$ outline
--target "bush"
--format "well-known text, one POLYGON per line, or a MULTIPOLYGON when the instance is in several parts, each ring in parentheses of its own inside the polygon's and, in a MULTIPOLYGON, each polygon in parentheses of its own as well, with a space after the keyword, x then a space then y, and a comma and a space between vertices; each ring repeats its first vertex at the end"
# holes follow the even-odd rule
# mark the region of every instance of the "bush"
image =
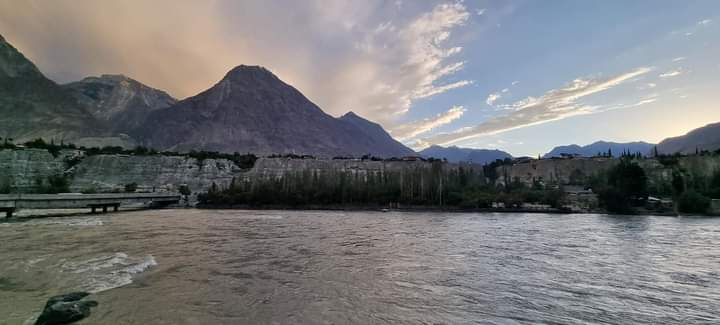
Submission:
POLYGON ((53 194, 69 192, 69 181, 65 176, 61 175, 52 175, 43 180, 42 178, 36 178, 35 183, 36 187, 35 192, 39 194, 53 194))
POLYGON ((607 211, 611 213, 622 214, 630 214, 634 213, 630 201, 627 197, 626 194, 619 190, 614 188, 605 189, 598 193, 598 198, 601 204, 607 211))
POLYGON ((703 195, 692 190, 690 190, 682 194, 678 199, 678 211, 685 213, 693 213, 702 214, 707 213, 711 205, 711 200, 703 195))
POLYGON ((138 186, 138 184, 134 182, 132 183, 126 184, 124 187, 125 192, 130 193, 132 193, 136 191, 138 186))

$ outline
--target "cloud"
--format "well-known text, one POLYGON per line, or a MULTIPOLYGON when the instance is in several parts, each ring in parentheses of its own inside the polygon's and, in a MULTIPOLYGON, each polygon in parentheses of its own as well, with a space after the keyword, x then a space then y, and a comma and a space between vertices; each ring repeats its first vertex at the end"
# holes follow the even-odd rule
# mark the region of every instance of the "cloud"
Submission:
POLYGON ((484 135, 494 134, 538 124, 564 119, 572 116, 595 113, 601 111, 603 107, 584 104, 578 101, 588 96, 602 92, 633 80, 651 71, 653 68, 643 67, 628 72, 604 79, 595 78, 585 79, 577 79, 562 88, 550 90, 538 98, 530 97, 516 102, 507 108, 511 111, 509 114, 493 118, 473 127, 466 127, 450 133, 439 134, 423 139, 418 143, 423 146, 434 144, 446 145, 484 135))
POLYGON ((710 19, 706 19, 702 20, 697 23, 698 25, 702 25, 703 26, 708 25, 712 23, 712 20, 710 19))
MULTIPOLYGON (((490 106, 494 106, 495 102, 503 97, 503 94, 506 94, 510 92, 510 88, 505 88, 501 90, 490 94, 489 94, 486 100, 486 104, 490 106)), ((516 85, 516 82, 513 82, 512 85, 516 85)))
POLYGON ((339 115, 350 110, 388 126, 393 124, 397 116, 408 110, 415 101, 468 85, 472 80, 445 80, 464 68, 465 61, 455 59, 463 48, 452 37, 469 19, 470 13, 461 2, 450 2, 432 6, 396 1, 371 0, 365 1, 341 0, 332 1, 312 0, 295 2, 282 0, 248 1, 214 0, 209 1, 159 0, 150 2, 139 0, 99 1, 56 0, 42 3, 34 1, 0 1, 0 29, 5 37, 39 65, 40 69, 56 81, 67 82, 105 73, 122 73, 181 98, 194 95, 212 86, 231 68, 240 64, 263 65, 297 88, 330 114, 339 115))
POLYGON ((678 62, 683 61, 687 59, 686 57, 679 57, 675 58, 671 61, 674 62, 678 62))
POLYGON ((510 84, 513 86, 514 86, 520 83, 519 81, 514 81, 510 84))
POLYGON ((486 100, 487 105, 493 106, 495 102, 501 98, 502 96, 501 92, 497 92, 489 94, 486 100))
POLYGON ((466 110, 461 106, 454 106, 447 111, 439 114, 434 117, 412 122, 398 126, 391 130, 391 134, 396 138, 402 141, 410 139, 439 127, 450 123, 455 120, 459 119, 463 115, 466 110))
POLYGON ((485 14, 486 10, 487 9, 482 8, 484 9, 480 9, 476 10, 476 14, 479 16, 481 16, 485 14))
POLYGON ((660 74, 659 77, 662 78, 669 78, 677 76, 682 74, 684 72, 680 69, 675 69, 677 70, 673 70, 660 74))

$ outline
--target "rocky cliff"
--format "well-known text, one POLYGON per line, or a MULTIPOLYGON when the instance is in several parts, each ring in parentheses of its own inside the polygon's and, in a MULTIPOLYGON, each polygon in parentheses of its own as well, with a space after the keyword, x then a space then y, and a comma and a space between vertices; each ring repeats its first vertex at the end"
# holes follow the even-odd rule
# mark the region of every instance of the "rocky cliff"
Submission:
POLYGON ((554 159, 530 160, 510 165, 505 165, 497 167, 498 182, 502 184, 508 182, 519 181, 531 186, 535 182, 541 182, 547 184, 562 184, 564 185, 584 182, 588 177, 608 169, 617 164, 618 160, 607 158, 577 158, 573 159, 554 159))
MULTIPOLYGON (((64 150, 55 157, 45 150, 33 149, 20 149, 18 150, 0 150, 0 187, 4 184, 9 184, 13 189, 28 192, 35 190, 36 179, 45 179, 52 176, 65 176, 69 182, 69 190, 73 192, 101 192, 124 191, 125 185, 135 183, 139 191, 177 191, 181 185, 186 185, 194 192, 206 191, 214 183, 219 187, 226 187, 233 179, 246 180, 276 178, 296 172, 352 172, 361 176, 374 173, 432 167, 427 162, 415 161, 327 160, 310 159, 260 158, 251 169, 242 169, 228 159, 210 159, 200 160, 184 156, 166 156, 100 155, 84 156, 81 151, 64 150)), ((458 164, 449 164, 448 168, 457 168, 458 164)))
POLYGON ((24 150, 0 150, 0 189, 5 189, 9 187, 17 189, 21 191, 28 191, 34 188, 38 179, 42 180, 55 175, 63 175, 66 169, 65 157, 68 153, 58 157, 55 157, 45 150, 33 149, 28 149, 24 150))

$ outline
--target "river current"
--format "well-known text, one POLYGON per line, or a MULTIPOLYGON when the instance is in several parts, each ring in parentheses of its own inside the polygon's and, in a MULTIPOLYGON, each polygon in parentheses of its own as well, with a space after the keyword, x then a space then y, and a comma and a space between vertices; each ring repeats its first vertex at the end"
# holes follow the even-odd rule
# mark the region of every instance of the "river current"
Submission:
POLYGON ((82 324, 605 324, 720 324, 720 219, 589 215, 364 212, 189 210, 138 211, 0 223, 0 324, 31 324, 49 296, 80 290, 93 292, 91 298, 101 303, 82 324))

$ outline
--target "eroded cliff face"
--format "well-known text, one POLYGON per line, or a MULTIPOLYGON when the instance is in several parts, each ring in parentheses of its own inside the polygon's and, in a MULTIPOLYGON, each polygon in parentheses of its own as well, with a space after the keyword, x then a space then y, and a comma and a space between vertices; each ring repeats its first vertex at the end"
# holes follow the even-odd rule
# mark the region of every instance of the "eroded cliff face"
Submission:
POLYGON ((62 175, 66 169, 66 165, 64 161, 65 154, 56 158, 46 150, 34 149, 27 149, 23 150, 0 150, 0 189, 11 188, 26 192, 34 188, 38 179, 45 179, 52 176, 58 175, 62 175))
POLYGON ((178 156, 159 156, 97 155, 86 157, 71 170, 72 178, 71 187, 72 191, 86 192, 91 191, 104 192, 124 189, 125 185, 135 183, 140 191, 177 191, 181 185, 186 185, 194 192, 203 191, 210 187, 213 182, 220 186, 226 186, 235 177, 239 176, 243 172, 233 162, 225 159, 208 159, 200 161, 194 158, 178 156))
MULTIPOLYGON (((300 172, 318 173, 335 172, 351 172, 362 177, 371 173, 381 173, 395 171, 432 168, 431 164, 418 161, 391 161, 327 160, 275 158, 259 158, 252 169, 246 170, 239 167, 232 161, 224 159, 207 159, 203 160, 182 156, 169 156, 99 155, 85 156, 82 151, 63 150, 55 157, 46 150, 32 149, 0 150, 0 188, 6 182, 14 191, 29 192, 36 190, 36 179, 45 179, 52 176, 65 176, 69 184, 69 190, 73 192, 105 192, 124 191, 126 185, 135 183, 138 191, 177 191, 182 184, 188 186, 193 193, 206 191, 214 184, 220 188, 227 187, 233 179, 242 180, 277 178, 300 172)), ((447 170, 458 168, 459 164, 446 164, 443 168, 447 170)), ((481 166, 474 166, 480 170, 481 166)))
MULTIPOLYGON (((430 164, 422 161, 382 161, 360 160, 326 160, 304 159, 270 158, 259 158, 253 167, 243 176, 250 179, 261 177, 270 178, 274 177, 277 178, 292 172, 303 171, 322 173, 331 171, 336 172, 355 172, 361 175, 365 175, 369 173, 381 173, 387 171, 397 171, 415 168, 430 168, 430 164)), ((450 168, 454 168, 457 164, 449 164, 450 168)))
MULTIPOLYGON (((568 185, 572 184, 581 185, 586 185, 589 177, 608 170, 619 162, 619 159, 599 158, 575 158, 571 159, 549 159, 537 160, 496 167, 498 178, 496 183, 501 184, 517 180, 531 186, 536 181, 548 184, 568 185)), ((716 171, 720 171, 720 156, 690 156, 677 158, 673 163, 662 164, 658 159, 643 159, 635 161, 643 168, 647 176, 649 189, 658 189, 669 186, 672 181, 673 171, 676 170, 687 176, 703 179, 710 179, 716 171)))
MULTIPOLYGON (((63 150, 54 156, 46 150, 34 149, 13 150, 0 150, 0 189, 9 185, 14 191, 29 192, 34 191, 38 179, 46 179, 52 176, 65 176, 69 183, 69 190, 75 192, 101 192, 124 191, 126 185, 136 183, 139 191, 177 191, 181 185, 187 185, 193 193, 204 192, 214 183, 220 188, 228 186, 233 179, 250 181, 261 178, 277 178, 299 172, 317 173, 334 172, 351 172, 360 176, 376 173, 429 169, 433 164, 419 161, 319 160, 311 159, 259 158, 252 169, 244 170, 231 161, 224 159, 207 159, 203 160, 182 156, 165 156, 101 155, 85 156, 83 152, 75 150, 63 150)), ((588 177, 607 170, 616 164, 619 160, 604 158, 577 158, 573 159, 553 159, 535 160, 497 167, 497 184, 518 180, 531 186, 536 180, 547 184, 584 184, 588 177)), ((695 156, 678 158, 674 165, 663 164, 656 159, 646 159, 638 161, 647 174, 650 188, 664 186, 672 181, 673 169, 678 169, 691 176, 710 179, 715 172, 720 170, 720 156, 695 156)), ((458 169, 460 164, 443 164, 443 171, 458 169)), ((467 168, 474 168, 478 173, 482 173, 482 165, 463 165, 467 168)))
POLYGON ((531 186, 535 182, 541 182, 547 184, 560 184, 564 185, 584 182, 589 177, 603 171, 607 170, 617 164, 618 160, 607 158, 577 158, 573 159, 554 159, 532 160, 511 165, 500 166, 496 169, 498 177, 497 182, 503 184, 517 180, 531 186))

